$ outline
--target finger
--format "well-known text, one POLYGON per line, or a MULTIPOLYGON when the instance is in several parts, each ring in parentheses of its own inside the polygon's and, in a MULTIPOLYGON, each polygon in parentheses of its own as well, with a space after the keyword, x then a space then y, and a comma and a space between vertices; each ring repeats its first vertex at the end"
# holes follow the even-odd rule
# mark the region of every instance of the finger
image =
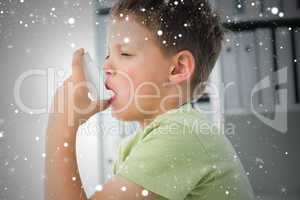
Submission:
POLYGON ((83 58, 84 50, 85 49, 81 48, 75 51, 73 55, 72 66, 72 77, 74 82, 80 82, 85 80, 84 76, 83 65, 83 58))
POLYGON ((72 81, 72 76, 70 76, 64 80, 63 85, 67 85, 68 83, 72 81))

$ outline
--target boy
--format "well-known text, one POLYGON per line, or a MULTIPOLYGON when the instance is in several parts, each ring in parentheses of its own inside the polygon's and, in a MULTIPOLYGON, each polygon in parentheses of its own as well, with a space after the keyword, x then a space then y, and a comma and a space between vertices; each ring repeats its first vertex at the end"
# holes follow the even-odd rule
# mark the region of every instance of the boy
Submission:
POLYGON ((205 0, 166 1, 160 0, 121 0, 112 8, 108 34, 108 53, 103 67, 106 73, 106 86, 115 92, 115 96, 107 101, 91 102, 88 97, 88 89, 85 85, 85 80, 82 70, 82 61, 83 49, 77 50, 74 54, 72 65, 72 76, 64 82, 63 86, 58 89, 52 105, 52 112, 49 117, 46 166, 45 195, 46 199, 87 199, 82 189, 75 154, 76 132, 79 126, 93 114, 102 111, 111 105, 113 117, 126 121, 139 121, 140 127, 137 132, 123 141, 120 146, 118 159, 114 163, 114 176, 103 185, 97 187, 97 192, 90 198, 94 200, 107 199, 121 199, 125 200, 140 199, 181 199, 218 200, 222 199, 239 200, 247 200, 254 199, 252 190, 243 168, 232 147, 224 135, 214 132, 211 125, 200 112, 193 108, 193 93, 199 85, 206 81, 217 59, 220 52, 223 33, 217 16, 213 12, 205 0))

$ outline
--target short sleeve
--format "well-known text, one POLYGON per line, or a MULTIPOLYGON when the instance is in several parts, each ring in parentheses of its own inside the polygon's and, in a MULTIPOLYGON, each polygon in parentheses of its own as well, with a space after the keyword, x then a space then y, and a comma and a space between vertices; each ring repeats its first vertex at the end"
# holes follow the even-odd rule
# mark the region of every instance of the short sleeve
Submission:
POLYGON ((197 183, 204 175, 209 173, 209 162, 208 157, 205 153, 196 135, 192 134, 185 126, 179 123, 170 123, 172 124, 160 125, 152 130, 136 144, 127 157, 120 165, 117 174, 124 177, 148 190, 157 194, 165 198, 175 200, 184 199, 197 183))

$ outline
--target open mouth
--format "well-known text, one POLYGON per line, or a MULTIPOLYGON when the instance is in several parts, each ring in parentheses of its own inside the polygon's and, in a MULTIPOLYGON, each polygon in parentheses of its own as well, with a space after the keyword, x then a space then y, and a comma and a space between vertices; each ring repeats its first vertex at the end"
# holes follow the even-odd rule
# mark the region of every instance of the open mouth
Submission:
POLYGON ((105 88, 114 92, 115 93, 116 93, 106 82, 105 84, 105 88))
POLYGON ((114 94, 109 100, 111 104, 116 98, 116 94, 115 90, 110 87, 106 82, 105 85, 106 89, 111 90, 114 94))
POLYGON ((109 104, 111 104, 115 101, 116 97, 116 95, 114 95, 108 100, 109 104))

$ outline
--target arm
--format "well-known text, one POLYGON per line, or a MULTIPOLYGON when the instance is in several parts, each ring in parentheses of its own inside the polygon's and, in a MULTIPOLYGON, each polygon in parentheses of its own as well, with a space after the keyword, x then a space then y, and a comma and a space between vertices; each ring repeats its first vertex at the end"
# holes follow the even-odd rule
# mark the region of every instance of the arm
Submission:
POLYGON ((45 165, 46 169, 45 190, 45 200, 56 199, 86 199, 81 186, 82 184, 79 177, 78 168, 76 160, 75 142, 76 138, 75 138, 77 126, 72 127, 68 127, 63 114, 59 114, 55 115, 50 115, 49 118, 47 133, 46 152, 46 158, 45 165), (68 142, 68 147, 64 147, 64 142, 68 142))
MULTIPOLYGON (((46 183, 45 198, 46 200, 50 199, 79 200, 87 200, 86 194, 84 192, 78 170, 76 159, 75 142, 76 138, 75 138, 77 127, 69 127, 65 126, 66 122, 63 124, 63 116, 51 116, 49 119, 48 129, 47 131, 48 135, 47 146, 46 171, 46 183), (65 149, 62 144, 66 141, 61 136, 65 134, 69 146, 65 149), (68 158, 68 162, 64 162, 64 158, 68 158), (61 150, 56 150, 58 146, 61 150), (71 179, 75 176, 75 180, 71 179)), ((131 200, 136 199, 147 199, 151 200, 155 198, 154 194, 135 184, 122 177, 114 176, 104 184, 101 191, 95 193, 91 198, 91 200, 99 200, 112 198, 115 199, 131 200)))
MULTIPOLYGON (((82 67, 82 61, 83 49, 79 49, 74 54, 72 64, 72 74, 56 92, 54 97, 49 116, 47 131, 46 151, 45 172, 46 176, 44 184, 45 188, 45 200, 57 200, 61 199, 66 200, 88 200, 84 192, 80 178, 76 158, 76 151, 75 147, 76 141, 76 134, 78 127, 88 119, 92 115, 105 109, 109 106, 109 102, 105 101, 91 102, 88 97, 88 90, 83 84, 82 87, 75 87, 85 82, 82 67)), ((103 186, 102 191, 96 192, 91 199, 94 200, 109 199, 109 197, 114 197, 114 199, 138 199, 150 199, 154 198, 154 194, 149 191, 146 191, 141 187, 123 178, 115 176, 106 182, 103 186), (141 193, 146 194, 144 197, 141 193)))
POLYGON ((72 63, 72 75, 66 80, 62 86, 58 88, 54 96, 49 115, 48 121, 46 145, 46 151, 45 172, 46 176, 44 184, 45 188, 45 199, 66 199, 64 200, 86 199, 82 186, 77 166, 75 145, 76 139, 76 133, 79 126, 83 123, 91 116, 97 112, 103 110, 109 106, 108 101, 104 101, 92 102, 88 97, 88 88, 84 85, 85 81, 84 74, 82 68, 82 57, 84 52, 83 49, 79 49, 74 53, 72 63))
POLYGON ((92 196, 90 200, 102 200, 106 199, 125 200, 152 200, 156 199, 157 195, 153 193, 134 183, 120 176, 114 176, 106 182, 103 186, 102 190, 97 192, 92 196))

